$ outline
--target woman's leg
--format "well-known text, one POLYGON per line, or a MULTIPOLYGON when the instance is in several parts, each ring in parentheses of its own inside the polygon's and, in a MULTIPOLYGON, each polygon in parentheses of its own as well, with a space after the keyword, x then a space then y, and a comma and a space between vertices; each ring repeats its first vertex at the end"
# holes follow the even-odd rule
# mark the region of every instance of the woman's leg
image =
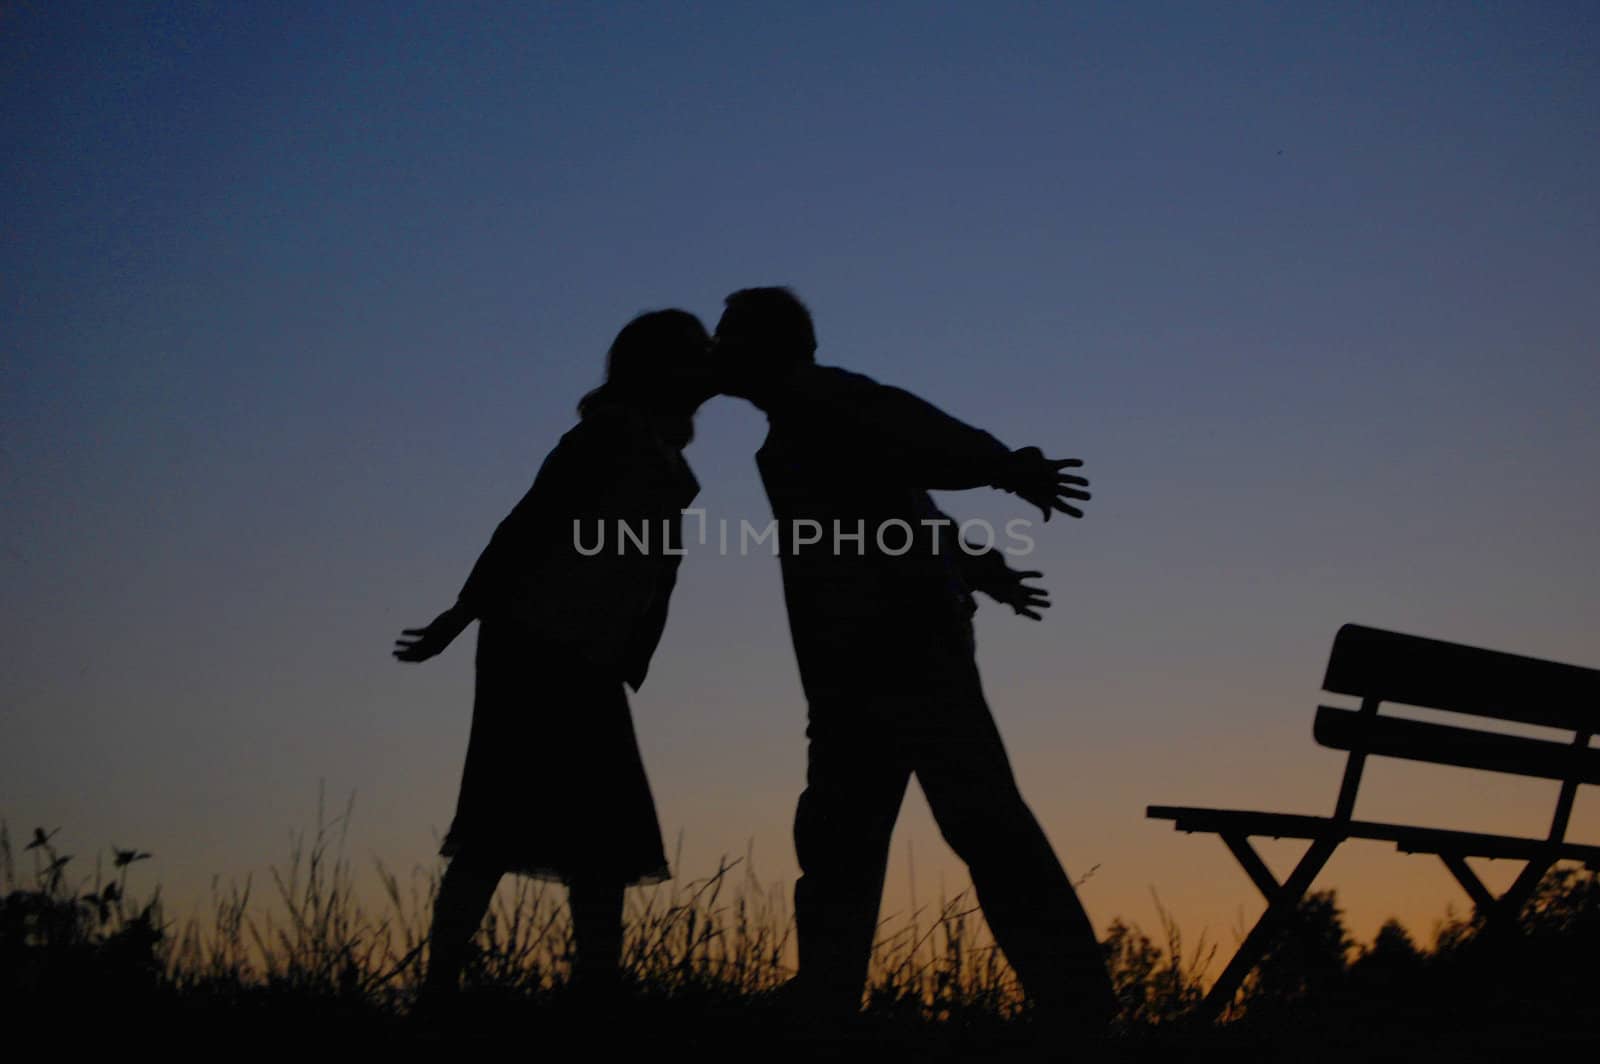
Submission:
POLYGON ((422 991, 429 995, 447 994, 459 990, 459 977, 467 955, 470 942, 487 910, 504 870, 496 863, 475 861, 465 855, 452 858, 442 878, 435 902, 429 940, 429 961, 422 991))
POLYGON ((613 980, 619 975, 622 945, 622 919, 624 888, 621 884, 611 882, 575 881, 569 889, 575 941, 574 979, 582 982, 607 981, 613 980))

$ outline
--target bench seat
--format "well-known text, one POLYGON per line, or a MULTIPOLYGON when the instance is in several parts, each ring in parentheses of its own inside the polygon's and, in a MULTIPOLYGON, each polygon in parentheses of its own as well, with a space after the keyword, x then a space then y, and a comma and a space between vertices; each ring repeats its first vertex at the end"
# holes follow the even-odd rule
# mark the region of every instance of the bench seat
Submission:
POLYGON ((1547 855, 1556 860, 1582 861, 1590 870, 1600 870, 1600 846, 1563 842, 1552 845, 1548 840, 1353 820, 1338 823, 1332 818, 1321 816, 1178 806, 1149 806, 1147 818, 1174 821, 1174 830, 1259 837, 1313 839, 1331 835, 1339 839, 1366 839, 1395 842, 1398 850, 1405 853, 1450 854, 1466 857, 1528 859, 1547 855))

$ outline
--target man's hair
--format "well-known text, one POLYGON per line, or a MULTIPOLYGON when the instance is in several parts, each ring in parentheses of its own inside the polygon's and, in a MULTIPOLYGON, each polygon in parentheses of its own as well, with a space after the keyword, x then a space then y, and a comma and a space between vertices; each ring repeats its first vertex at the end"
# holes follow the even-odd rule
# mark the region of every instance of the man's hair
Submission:
POLYGON ((779 350, 800 361, 813 361, 817 343, 810 311, 788 287, 754 287, 737 291, 726 297, 725 306, 755 323, 755 330, 764 346, 779 350))

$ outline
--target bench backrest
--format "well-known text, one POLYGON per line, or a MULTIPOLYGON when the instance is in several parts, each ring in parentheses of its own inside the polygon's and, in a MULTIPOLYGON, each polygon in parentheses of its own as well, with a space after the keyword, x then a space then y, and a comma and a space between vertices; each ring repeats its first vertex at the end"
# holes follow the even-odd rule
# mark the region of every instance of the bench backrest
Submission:
POLYGON ((1324 690, 1362 698, 1361 710, 1318 708, 1313 736, 1322 745, 1351 752, 1334 816, 1348 819, 1366 755, 1371 754, 1560 780, 1563 784, 1550 834, 1551 842, 1562 839, 1578 784, 1600 782, 1600 751, 1588 746, 1600 719, 1600 670, 1348 624, 1337 633, 1324 682, 1324 690), (1572 734, 1563 742, 1378 715, 1378 706, 1385 701, 1564 730, 1572 734))

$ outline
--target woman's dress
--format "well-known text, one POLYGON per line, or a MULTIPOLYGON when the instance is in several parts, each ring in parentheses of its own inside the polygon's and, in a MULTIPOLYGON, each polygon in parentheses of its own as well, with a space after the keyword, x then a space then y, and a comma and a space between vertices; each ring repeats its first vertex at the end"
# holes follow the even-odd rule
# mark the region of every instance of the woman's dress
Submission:
POLYGON ((681 513, 699 489, 679 451, 662 441, 648 420, 629 408, 610 405, 589 413, 550 453, 528 493, 496 531, 460 595, 479 618, 473 716, 456 812, 440 853, 494 863, 505 870, 566 882, 649 884, 670 877, 657 814, 637 743, 624 683, 638 689, 660 636, 681 550, 681 513))

